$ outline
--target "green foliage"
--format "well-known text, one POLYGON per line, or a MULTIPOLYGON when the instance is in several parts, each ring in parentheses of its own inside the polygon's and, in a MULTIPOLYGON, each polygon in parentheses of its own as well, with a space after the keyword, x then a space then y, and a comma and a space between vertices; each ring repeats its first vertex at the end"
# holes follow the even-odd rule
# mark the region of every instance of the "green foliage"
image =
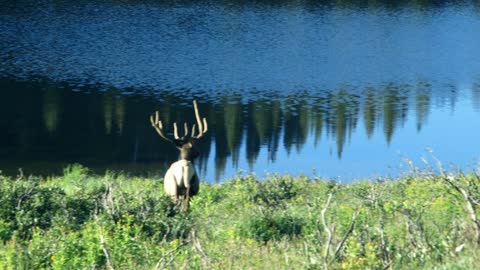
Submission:
POLYGON ((244 224, 241 232, 242 236, 258 241, 265 242, 272 240, 279 240, 285 237, 291 238, 301 234, 305 221, 301 218, 285 211, 277 211, 265 209, 262 211, 257 211, 253 212, 251 217, 247 219, 245 224, 244 224))
POLYGON ((291 177, 285 176, 273 176, 266 181, 258 183, 258 188, 254 196, 254 200, 265 204, 269 206, 277 206, 286 201, 293 198, 297 195, 297 187, 295 183, 295 179, 291 177))
POLYGON ((11 179, 0 175, 0 269, 123 269, 183 268, 198 269, 384 269, 390 267, 394 269, 475 269, 480 267, 480 257, 472 214, 478 215, 478 176, 474 174, 465 175, 411 176, 393 181, 343 184, 308 178, 273 175, 262 181, 251 175, 239 176, 222 184, 202 184, 200 194, 193 198, 189 214, 180 212, 163 192, 162 181, 157 179, 136 178, 110 172, 102 176, 92 175, 85 167, 74 165, 65 169, 64 176, 53 178, 11 179), (469 205, 460 189, 474 202, 469 205))
POLYGON ((61 189, 54 187, 49 187, 41 185, 40 180, 33 178, 21 179, 14 182, 4 179, 0 188, 0 215, 2 218, 0 222, 0 232, 3 240, 7 240, 11 236, 14 231, 22 238, 28 238, 32 235, 32 230, 35 226, 41 229, 48 229, 51 225, 53 217, 61 210, 61 205, 64 193, 61 189))
POLYGON ((80 164, 74 164, 66 167, 63 172, 64 172, 63 181, 66 183, 73 185, 79 184, 83 182, 87 179, 88 175, 88 169, 86 168, 80 164))

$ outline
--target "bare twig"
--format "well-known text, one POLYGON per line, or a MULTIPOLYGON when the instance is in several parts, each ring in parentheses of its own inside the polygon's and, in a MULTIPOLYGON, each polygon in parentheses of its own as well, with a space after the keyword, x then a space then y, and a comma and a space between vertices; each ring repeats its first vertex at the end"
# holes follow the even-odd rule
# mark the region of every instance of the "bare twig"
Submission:
POLYGON ((390 255, 387 248, 387 241, 385 235, 385 223, 386 215, 385 210, 382 205, 381 213, 380 228, 380 237, 381 243, 380 241, 380 246, 382 253, 381 260, 383 265, 387 268, 389 267, 391 263, 390 259, 390 255))
POLYGON ((22 168, 19 168, 18 170, 19 174, 17 176, 17 181, 23 179, 24 177, 24 173, 22 168))
POLYGON ((24 200, 29 198, 34 188, 32 187, 30 188, 28 188, 26 192, 21 196, 17 203, 17 210, 21 210, 20 209, 24 200))
POLYGON ((359 210, 358 210, 353 214, 352 219, 352 220, 349 227, 347 231, 344 235, 342 239, 338 244, 335 250, 335 252, 331 261, 332 262, 337 258, 346 241, 353 231, 355 226, 356 222, 359 212, 359 210))
POLYGON ((155 267, 155 269, 164 269, 169 265, 170 265, 173 260, 175 257, 176 256, 171 256, 175 253, 189 241, 185 241, 183 242, 182 242, 176 247, 170 251, 160 258, 155 267), (165 263, 162 263, 166 261, 167 257, 170 257, 170 260, 165 263))
POLYGON ((415 238, 415 234, 413 229, 412 227, 413 225, 411 215, 411 210, 409 209, 405 209, 403 212, 407 218, 406 223, 405 223, 409 238, 410 242, 415 249, 417 249, 419 246, 415 238))
POLYGON ((194 230, 192 230, 190 236, 191 240, 192 238, 192 243, 196 250, 200 253, 201 257, 202 264, 204 269, 210 269, 211 264, 211 260, 207 254, 204 248, 201 244, 197 236, 196 235, 196 231, 194 230))
POLYGON ((185 260, 181 268, 180 268, 181 270, 188 269, 189 263, 191 259, 190 257, 186 259, 185 260))
POLYGON ((99 228, 99 232, 100 242, 102 249, 107 261, 107 268, 111 270, 115 270, 114 269, 107 246, 103 232, 103 226, 102 226, 97 214, 97 210, 95 210, 95 219, 99 228))
POLYGON ((110 182, 106 181, 105 184, 105 191, 102 196, 102 201, 104 209, 111 215, 114 215, 116 211, 115 210, 115 203, 113 198, 114 192, 114 190, 112 185, 110 182))
POLYGON ((453 182, 453 177, 451 176, 445 175, 444 180, 459 193, 461 194, 466 204, 467 210, 469 214, 470 218, 474 225, 475 238, 477 245, 480 245, 480 221, 477 216, 476 211, 476 206, 478 205, 468 190, 462 187, 458 184, 453 182))
POLYGON ((327 234, 327 235, 324 252, 324 268, 328 270, 328 259, 332 238, 332 234, 331 230, 327 224, 325 216, 327 210, 330 204, 331 199, 332 197, 332 193, 329 193, 327 199, 326 203, 321 211, 321 215, 322 223, 327 234))
POLYGON ((382 269, 382 270, 386 270, 391 268, 392 262, 390 262, 383 268, 382 269))

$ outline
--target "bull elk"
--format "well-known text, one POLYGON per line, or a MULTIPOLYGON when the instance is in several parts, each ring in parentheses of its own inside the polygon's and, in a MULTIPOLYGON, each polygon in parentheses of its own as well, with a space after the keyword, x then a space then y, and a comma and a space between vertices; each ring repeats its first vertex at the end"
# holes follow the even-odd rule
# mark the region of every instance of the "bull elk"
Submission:
POLYGON ((188 124, 184 122, 184 135, 181 137, 178 136, 177 122, 173 122, 174 134, 173 140, 167 137, 164 132, 162 123, 159 117, 159 113, 157 110, 154 115, 150 115, 150 121, 160 137, 169 142, 175 145, 180 152, 180 159, 172 164, 167 171, 164 178, 164 189, 167 195, 168 195, 178 204, 182 202, 184 203, 184 209, 188 210, 191 197, 195 196, 199 190, 199 179, 193 164, 194 159, 198 157, 199 153, 198 149, 195 147, 195 143, 204 136, 208 129, 206 118, 201 119, 196 100, 194 100, 193 103, 197 125, 193 124, 190 133, 189 132, 188 124), (198 127, 198 135, 196 129, 198 127))

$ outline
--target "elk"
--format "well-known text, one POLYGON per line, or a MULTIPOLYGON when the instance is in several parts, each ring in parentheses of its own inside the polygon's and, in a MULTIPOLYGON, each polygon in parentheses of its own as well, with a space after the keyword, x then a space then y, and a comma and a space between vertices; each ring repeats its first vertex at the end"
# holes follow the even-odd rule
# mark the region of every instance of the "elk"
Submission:
POLYGON ((181 137, 178 136, 178 130, 176 121, 173 123, 174 133, 174 138, 170 139, 165 135, 162 123, 159 117, 159 113, 157 110, 154 115, 149 116, 151 124, 155 129, 160 137, 173 144, 180 152, 180 159, 172 164, 167 171, 164 178, 164 189, 167 195, 168 195, 174 200, 177 205, 184 202, 184 211, 189 209, 190 198, 196 195, 199 190, 199 179, 193 164, 194 159, 197 158, 200 153, 195 146, 196 141, 203 137, 208 130, 208 126, 206 118, 201 119, 198 108, 197 102, 195 99, 193 103, 197 126, 193 124, 189 135, 188 123, 184 123, 184 135, 181 137), (198 130, 198 135, 197 132, 196 127, 198 130))

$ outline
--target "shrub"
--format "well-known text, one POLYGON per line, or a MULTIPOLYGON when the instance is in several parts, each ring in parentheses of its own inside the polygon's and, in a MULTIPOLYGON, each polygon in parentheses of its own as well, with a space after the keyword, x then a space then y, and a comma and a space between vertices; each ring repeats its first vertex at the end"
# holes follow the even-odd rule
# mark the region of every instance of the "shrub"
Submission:
POLYGON ((244 223, 241 229, 241 235, 247 238, 253 239, 260 242, 265 242, 273 240, 279 240, 284 237, 292 238, 292 237, 300 235, 305 224, 305 220, 290 213, 284 210, 278 211, 274 211, 265 209, 265 210, 257 212, 244 223))
POLYGON ((38 180, 30 177, 28 180, 10 181, 4 180, 0 189, 0 216, 2 220, 2 239, 7 240, 11 236, 13 231, 16 231, 19 237, 25 239, 29 239, 32 235, 32 228, 37 227, 41 229, 48 229, 52 224, 53 217, 62 209, 62 200, 65 194, 61 189, 53 187, 48 187, 42 186, 38 180))
POLYGON ((258 182, 258 188, 253 198, 256 202, 260 202, 265 204, 269 206, 279 206, 287 200, 294 198, 297 194, 297 188, 295 184, 295 180, 291 177, 287 176, 273 176, 273 177, 264 182, 258 182))

